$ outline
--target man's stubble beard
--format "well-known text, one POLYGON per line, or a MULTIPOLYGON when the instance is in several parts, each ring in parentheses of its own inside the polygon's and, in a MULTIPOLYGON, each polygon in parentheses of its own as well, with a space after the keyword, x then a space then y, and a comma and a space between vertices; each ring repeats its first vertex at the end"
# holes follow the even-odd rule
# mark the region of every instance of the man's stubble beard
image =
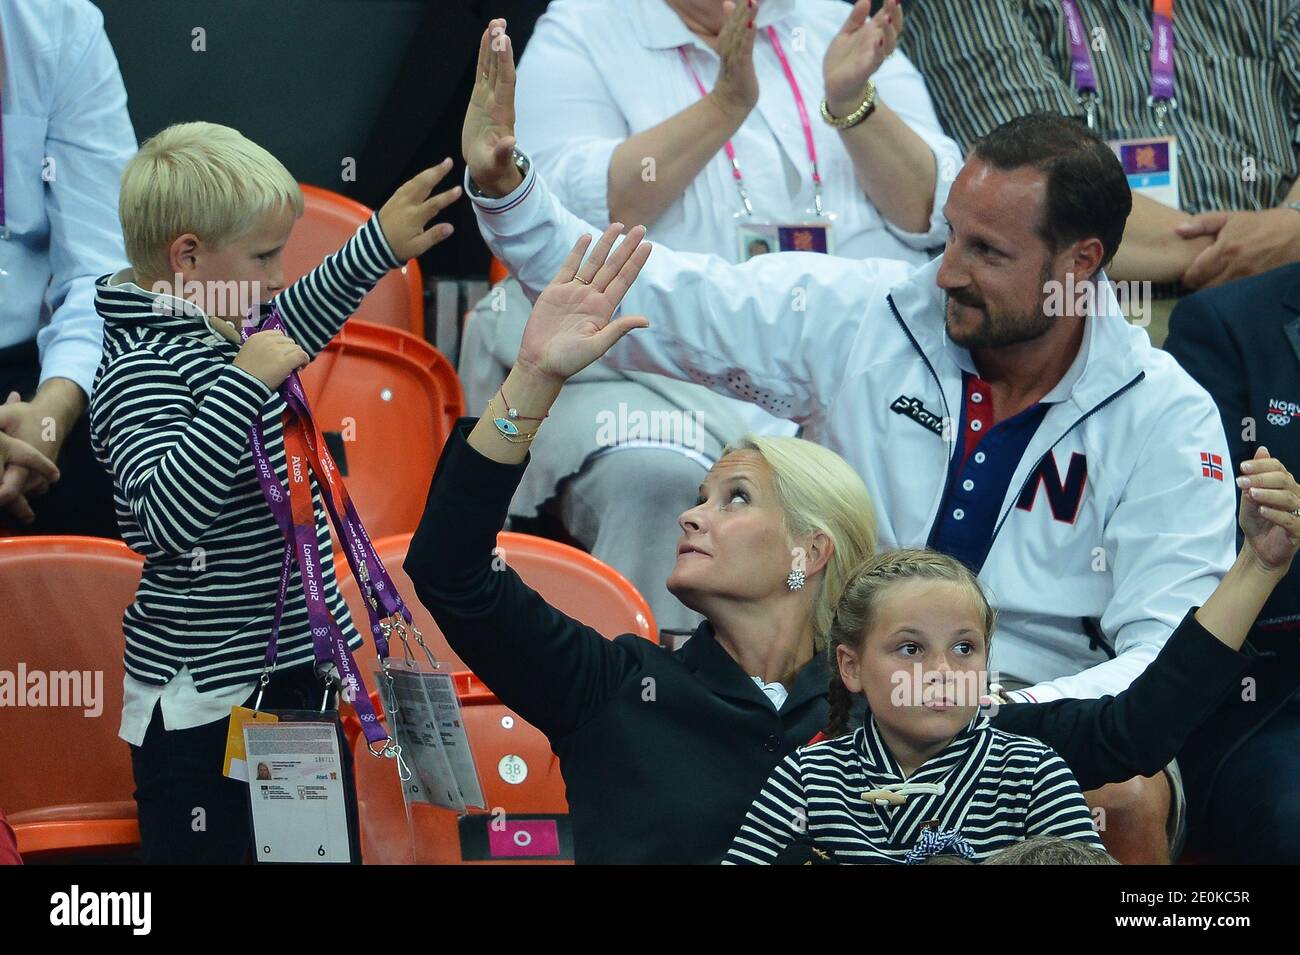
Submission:
POLYGON ((945 294, 945 326, 948 336, 953 342, 969 351, 1007 347, 1035 340, 1047 333, 1054 319, 1045 312, 1046 291, 1045 287, 1050 278, 1050 268, 1045 266, 1040 276, 1039 287, 1043 297, 1034 310, 1011 316, 992 312, 985 301, 963 300, 963 293, 945 294), (951 309, 954 302, 980 309, 982 318, 974 332, 962 336, 954 335, 951 318, 951 309))

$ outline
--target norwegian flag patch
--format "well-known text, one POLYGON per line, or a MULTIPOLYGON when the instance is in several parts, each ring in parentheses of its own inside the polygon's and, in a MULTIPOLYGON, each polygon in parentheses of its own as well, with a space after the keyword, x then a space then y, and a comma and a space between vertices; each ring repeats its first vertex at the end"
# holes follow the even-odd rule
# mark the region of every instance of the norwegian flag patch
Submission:
POLYGON ((1206 452, 1201 452, 1200 457, 1202 476, 1212 478, 1219 481, 1224 479, 1223 463, 1222 456, 1206 452))

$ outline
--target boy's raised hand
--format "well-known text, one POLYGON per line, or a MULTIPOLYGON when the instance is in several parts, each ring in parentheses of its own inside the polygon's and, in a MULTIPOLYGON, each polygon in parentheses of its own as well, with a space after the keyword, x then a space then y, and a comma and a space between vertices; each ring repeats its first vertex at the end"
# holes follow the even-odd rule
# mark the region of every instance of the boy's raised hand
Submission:
POLYGON ((398 188, 379 212, 380 225, 397 259, 403 262, 419 256, 452 234, 453 226, 449 223, 438 223, 426 229, 429 222, 460 197, 462 191, 459 185, 439 194, 432 194, 433 190, 452 168, 452 160, 448 157, 443 162, 420 173, 398 188))
POLYGON ((508 194, 521 180, 511 156, 515 141, 515 72, 512 45, 506 30, 506 20, 498 18, 491 20, 481 37, 476 76, 462 131, 462 151, 471 178, 486 195, 497 197, 508 194))
POLYGON ((278 389, 291 373, 306 366, 310 359, 306 352, 290 338, 279 330, 267 330, 254 333, 244 342, 232 363, 256 377, 272 390, 278 389))

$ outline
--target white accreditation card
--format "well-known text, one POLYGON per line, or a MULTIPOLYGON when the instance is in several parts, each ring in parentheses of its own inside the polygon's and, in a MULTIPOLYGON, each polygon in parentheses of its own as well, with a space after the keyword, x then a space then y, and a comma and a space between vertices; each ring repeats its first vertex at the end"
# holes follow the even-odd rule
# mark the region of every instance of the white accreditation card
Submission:
POLYGON ((345 790, 345 775, 335 722, 287 722, 246 724, 243 729, 257 862, 266 863, 350 863, 351 857, 345 790))
POLYGON ((406 763, 412 770, 410 779, 403 781, 403 793, 408 805, 418 802, 453 810, 463 815, 466 809, 457 778, 451 767, 438 724, 438 713, 426 694, 421 671, 417 668, 393 666, 386 672, 393 680, 391 688, 384 673, 377 673, 376 680, 383 698, 384 708, 406 763))
POLYGON ((478 774, 464 724, 459 700, 453 680, 449 673, 426 673, 421 674, 428 698, 436 713, 441 737, 449 762, 457 780, 465 805, 470 807, 487 808, 478 774))

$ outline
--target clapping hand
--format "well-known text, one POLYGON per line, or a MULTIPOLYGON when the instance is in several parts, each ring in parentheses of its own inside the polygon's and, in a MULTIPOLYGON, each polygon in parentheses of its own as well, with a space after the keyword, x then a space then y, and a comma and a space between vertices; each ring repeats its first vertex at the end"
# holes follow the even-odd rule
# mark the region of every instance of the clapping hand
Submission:
POLYGON ((759 83, 753 61, 753 53, 756 31, 753 22, 758 10, 759 0, 726 0, 723 5, 724 23, 718 36, 717 49, 720 60, 718 76, 711 95, 726 114, 742 122, 757 104, 759 96, 759 83))
POLYGON ((823 68, 827 107, 834 116, 841 117, 851 113, 861 104, 868 81, 887 57, 894 52, 903 29, 903 15, 899 0, 886 0, 875 16, 869 16, 871 0, 857 0, 842 29, 832 40, 824 57, 823 68))

